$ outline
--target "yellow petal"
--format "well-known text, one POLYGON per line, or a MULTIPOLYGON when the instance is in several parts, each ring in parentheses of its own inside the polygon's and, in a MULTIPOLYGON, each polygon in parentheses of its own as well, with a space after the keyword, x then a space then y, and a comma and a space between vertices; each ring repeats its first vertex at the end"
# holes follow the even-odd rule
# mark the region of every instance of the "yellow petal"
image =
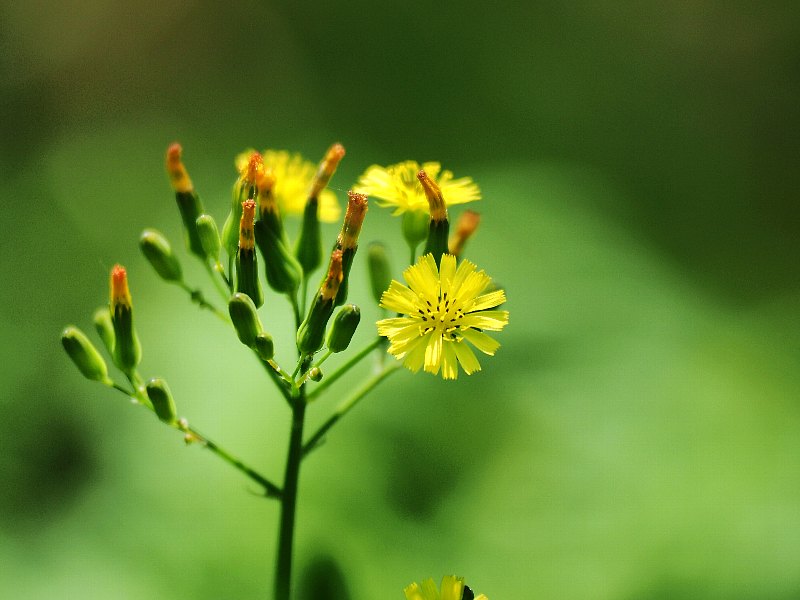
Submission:
POLYGON ((441 366, 442 356, 442 335, 436 332, 432 332, 429 340, 427 344, 424 362, 424 370, 435 375, 439 372, 441 366))
POLYGON ((442 360, 441 369, 442 377, 446 380, 453 379, 457 379, 458 373, 458 363, 456 353, 453 347, 458 342, 452 342, 444 341, 442 348, 442 360))
POLYGON ((473 312, 495 307, 505 302, 506 298, 504 290, 497 290, 477 297, 472 305, 468 305, 464 307, 465 312, 473 312))
POLYGON ((485 311, 467 314, 461 322, 461 326, 467 328, 473 328, 494 331, 500 331, 508 322, 508 311, 485 311))
POLYGON ((498 342, 486 334, 481 332, 470 329, 465 329, 461 331, 464 338, 474 345, 480 351, 488 355, 494 355, 495 352, 500 345, 498 342))
POLYGON ((453 576, 446 576, 442 578, 441 589, 441 600, 461 600, 463 591, 464 580, 465 579, 453 576))
POLYGON ((405 314, 417 314, 418 304, 418 296, 407 287, 394 279, 390 285, 389 289, 382 294, 380 305, 383 308, 405 314))
POLYGON ((455 353, 461 366, 466 374, 468 375, 481 370, 480 364, 475 355, 467 343, 463 341, 453 343, 455 353))

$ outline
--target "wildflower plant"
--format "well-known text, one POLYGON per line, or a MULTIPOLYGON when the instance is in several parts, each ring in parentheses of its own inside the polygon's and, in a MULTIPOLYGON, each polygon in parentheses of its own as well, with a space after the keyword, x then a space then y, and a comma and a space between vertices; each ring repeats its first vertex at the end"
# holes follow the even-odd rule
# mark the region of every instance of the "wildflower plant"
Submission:
MULTIPOLYGON (((507 299, 484 271, 462 256, 466 243, 478 227, 478 213, 465 211, 450 238, 448 206, 480 199, 480 191, 470 178, 455 179, 437 163, 404 162, 390 167, 369 167, 349 196, 340 232, 326 253, 319 222, 339 220, 342 214, 332 191, 327 187, 346 151, 339 143, 331 146, 317 167, 287 151, 246 151, 235 158, 238 175, 233 185, 229 211, 221 230, 204 206, 182 160, 182 147, 173 143, 166 152, 166 168, 181 219, 186 250, 202 263, 219 297, 210 300, 201 289, 186 283, 180 260, 167 239, 155 229, 146 229, 139 238, 141 251, 160 278, 185 290, 194 304, 229 324, 241 343, 254 355, 292 415, 284 475, 280 483, 258 472, 193 426, 186 417, 178 417, 177 404, 166 381, 158 376, 147 379, 138 371, 143 347, 135 327, 133 298, 126 268, 115 264, 109 277, 109 304, 93 313, 94 328, 119 375, 110 374, 106 358, 80 329, 70 325, 61 333, 64 348, 83 376, 122 393, 182 434, 186 442, 206 448, 259 486, 264 496, 280 503, 273 598, 290 599, 294 531, 301 464, 343 416, 401 366, 455 380, 460 370, 469 375, 482 369, 472 348, 492 356, 500 344, 486 332, 498 332, 508 323, 508 312, 497 308, 507 299), (410 262, 403 272, 405 284, 393 279, 384 244, 370 243, 364 260, 355 261, 368 206, 368 194, 402 218, 401 230, 410 248, 410 262), (386 351, 398 360, 376 360, 377 367, 311 435, 304 431, 306 409, 352 368, 370 355, 384 356, 386 351), (350 273, 366 264, 372 299, 355 299, 373 305, 369 312, 383 310, 372 341, 350 353, 350 344, 362 318, 362 310, 348 298, 350 273), (262 323, 294 331, 296 362, 290 367, 276 362, 273 338, 262 323), (265 303, 264 286, 284 296, 293 310, 294 322, 282 323, 267 317, 271 307, 265 303), (339 367, 323 374, 322 366, 332 355, 349 353, 349 358, 339 367), (300 217, 294 241, 284 226, 284 217, 300 217), (417 247, 424 241, 424 252, 417 258, 417 247)), ((461 578, 444 577, 440 593, 430 579, 405 589, 407 600, 468 600, 475 597, 461 578)))

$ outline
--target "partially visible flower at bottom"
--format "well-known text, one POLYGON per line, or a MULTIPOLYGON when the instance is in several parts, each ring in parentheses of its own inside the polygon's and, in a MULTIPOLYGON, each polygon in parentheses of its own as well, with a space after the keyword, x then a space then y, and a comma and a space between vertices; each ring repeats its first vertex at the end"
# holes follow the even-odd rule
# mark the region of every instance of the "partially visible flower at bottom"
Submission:
POLYGON ((414 373, 422 369, 435 375, 441 371, 443 379, 457 379, 459 363, 467 375, 482 369, 467 341, 487 355, 493 355, 500 344, 483 331, 500 331, 508 322, 508 311, 491 309, 505 302, 505 291, 499 290, 483 293, 491 283, 491 278, 469 261, 463 259, 457 267, 455 255, 444 254, 438 269, 432 253, 419 258, 418 262, 404 271, 404 277, 409 286, 393 280, 382 296, 380 306, 407 315, 378 321, 378 334, 390 340, 389 352, 414 373))
POLYGON ((464 578, 453 576, 446 576, 442 578, 441 588, 441 592, 438 591, 432 578, 423 581, 422 584, 413 583, 404 589, 405 595, 407 600, 489 600, 483 593, 475 597, 469 587, 464 585, 464 578))

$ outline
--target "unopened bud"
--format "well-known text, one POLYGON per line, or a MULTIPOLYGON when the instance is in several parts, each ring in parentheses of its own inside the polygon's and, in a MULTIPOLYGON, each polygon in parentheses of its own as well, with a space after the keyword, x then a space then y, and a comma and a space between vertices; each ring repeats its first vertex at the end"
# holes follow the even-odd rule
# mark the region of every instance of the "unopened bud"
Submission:
POLYGON ((176 143, 167 148, 166 165, 172 186, 175 192, 176 200, 181 216, 184 229, 186 246, 194 254, 202 259, 205 257, 196 226, 196 219, 204 212, 202 203, 195 191, 181 159, 182 149, 180 145, 176 143))
POLYGON ((320 163, 316 174, 315 174, 309 194, 309 198, 317 198, 321 192, 327 185, 330 179, 335 172, 338 165, 345 154, 345 149, 340 143, 336 143, 329 148, 324 158, 320 163))
POLYGON ((297 332, 297 347, 302 355, 312 355, 319 350, 322 346, 328 321, 333 311, 335 298, 342 280, 342 251, 334 250, 332 254, 328 272, 317 293, 306 317, 297 332))
POLYGON ((302 224, 295 248, 295 255, 304 272, 307 276, 314 271, 320 266, 322 259, 322 246, 320 230, 320 225, 318 213, 318 199, 312 196, 305 205, 302 224))
POLYGON ((264 219, 255 222, 255 241, 264 259, 266 279, 270 287, 276 291, 294 296, 299 286, 302 275, 302 267, 287 247, 282 238, 271 229, 264 219))
POLYGON ((448 252, 448 245, 449 225, 445 200, 437 183, 426 174, 424 170, 419 170, 417 177, 422 186, 429 204, 430 214, 429 232, 424 254, 432 253, 438 267, 440 263, 442 255, 448 252))
POLYGON ((480 220, 480 214, 471 210, 467 210, 460 216, 456 226, 456 231, 449 241, 449 253, 457 257, 460 256, 466 243, 477 230, 480 220))
POLYGON ((367 257, 371 290, 376 302, 380 302, 383 292, 387 290, 391 282, 391 269, 388 258, 386 248, 381 242, 373 242, 369 244, 367 257))
POLYGON ((308 372, 308 378, 313 381, 318 382, 322 379, 323 375, 322 370, 318 367, 312 367, 308 372))
POLYGON ((360 310, 357 305, 349 304, 342 307, 334 318, 328 338, 327 345, 329 351, 336 353, 341 352, 347 349, 357 328, 360 321, 360 310))
POLYGON ((255 337, 254 346, 256 351, 261 359, 265 361, 270 360, 274 357, 274 343, 272 338, 267 332, 261 332, 255 337))
POLYGON ((166 281, 171 282, 181 281, 182 277, 182 271, 181 266, 173 252, 169 243, 165 237, 159 232, 153 229, 145 229, 141 235, 139 241, 140 248, 148 261, 160 277, 166 281))
POLYGON ((341 232, 338 237, 334 248, 342 251, 342 258, 343 278, 335 300, 335 307, 345 303, 348 293, 349 273, 358 247, 357 243, 368 206, 367 196, 362 194, 349 191, 348 205, 341 232))
POLYGON ((259 152, 252 152, 240 170, 240 175, 233 187, 231 209, 223 226, 222 235, 222 244, 229 256, 233 256, 238 247, 240 223, 242 215, 242 203, 249 199, 254 199, 257 194, 257 182, 264 172, 263 157, 259 152))
POLYGON ((101 382, 108 382, 108 375, 107 366, 105 361, 97 350, 81 330, 73 326, 68 326, 61 334, 62 343, 67 353, 82 374, 88 379, 101 382))
POLYGON ((159 419, 164 422, 171 424, 175 422, 177 417, 175 403, 166 381, 160 378, 151 378, 146 385, 146 392, 159 419))
POLYGON ((218 261, 221 247, 220 237, 216 222, 212 216, 207 214, 203 214, 197 218, 196 225, 205 256, 213 261, 218 261))
POLYGON ((131 295, 129 291, 126 271, 121 265, 115 265, 111 272, 110 281, 110 310, 115 340, 113 356, 114 362, 119 369, 128 374, 132 372, 141 360, 141 347, 133 323, 131 295))
POLYGON ((114 347, 115 343, 114 338, 114 333, 112 321, 108 305, 97 308, 93 316, 94 327, 107 350, 109 355, 113 355, 114 347))
POLYGON ((249 295, 241 293, 234 293, 231 298, 228 306, 230 316, 238 337, 243 344, 249 347, 253 347, 256 342, 257 336, 261 333, 263 328, 259 319, 254 302, 249 295))
POLYGON ((402 214, 402 232, 404 237, 412 250, 415 250, 422 241, 426 240, 429 232, 430 216, 423 210, 408 210, 402 214))
POLYGON ((257 259, 255 249, 254 225, 255 205, 254 200, 247 200, 243 205, 243 211, 240 223, 239 248, 236 257, 236 291, 250 296, 257 308, 264 303, 263 293, 257 271, 257 259))

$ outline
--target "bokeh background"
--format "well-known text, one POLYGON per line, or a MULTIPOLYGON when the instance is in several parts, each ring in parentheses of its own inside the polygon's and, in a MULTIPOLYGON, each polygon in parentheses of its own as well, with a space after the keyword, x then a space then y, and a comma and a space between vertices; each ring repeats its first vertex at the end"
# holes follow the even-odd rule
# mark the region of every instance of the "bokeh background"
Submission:
MULTIPOLYGON (((168 378, 182 415, 275 479, 280 479, 289 413, 231 333, 154 275, 137 250, 137 234, 147 225, 161 229, 180 247, 179 221, 161 162, 168 142, 181 140, 191 174, 209 210, 221 222, 226 215, 235 154, 248 146, 294 149, 316 161, 334 140, 349 151, 332 183, 341 196, 369 164, 433 159, 481 184, 483 225, 467 253, 508 289, 511 325, 498 337, 504 346, 480 374, 451 383, 401 371, 336 427, 302 472, 297 545, 298 598, 371 600, 398 598, 409 581, 456 572, 493 600, 531 598, 622 600, 670 598, 787 599, 800 597, 800 117, 800 26, 796 2, 646 2, 618 1, 503 3, 139 2, 33 0, 0 4, 0 269, 0 598, 269 598, 278 511, 238 474, 111 392, 82 379, 61 350, 57 335, 67 322, 91 331, 91 313, 106 301, 108 268, 118 261, 128 266, 144 351, 143 373, 168 378)), ((398 276, 406 255, 395 220, 373 205, 362 238, 388 241, 398 276)), ((280 300, 271 295, 263 318, 289 360, 291 340, 280 300)), ((361 263, 354 276, 351 298, 365 307, 359 341, 369 340, 377 309, 371 307, 361 263)), ((362 369, 311 410, 310 427, 322 422, 339 397, 365 375, 362 369)), ((203 281, 196 264, 185 258, 189 280, 203 281)))

